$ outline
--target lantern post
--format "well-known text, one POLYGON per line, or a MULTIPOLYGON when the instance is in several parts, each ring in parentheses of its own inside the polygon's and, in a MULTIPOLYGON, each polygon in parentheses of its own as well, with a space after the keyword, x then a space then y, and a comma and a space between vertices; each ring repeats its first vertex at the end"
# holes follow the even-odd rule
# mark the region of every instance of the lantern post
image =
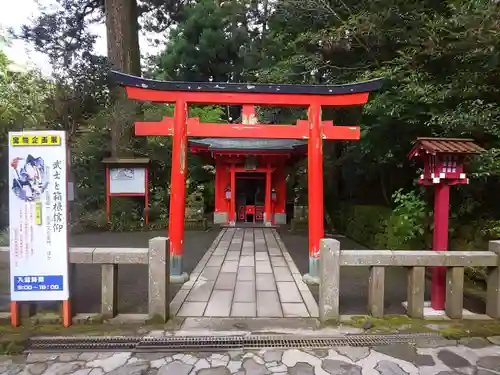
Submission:
MULTIPOLYGON (((409 159, 417 157, 424 161, 424 170, 419 179, 419 184, 427 186, 434 186, 435 191, 434 198, 434 212, 433 251, 448 251, 449 220, 449 208, 450 186, 461 184, 468 184, 469 180, 464 172, 464 164, 466 156, 486 151, 474 143, 472 139, 440 138, 418 138, 409 154, 409 159)), ((446 284, 446 267, 432 267, 431 308, 437 311, 445 310, 446 284)))

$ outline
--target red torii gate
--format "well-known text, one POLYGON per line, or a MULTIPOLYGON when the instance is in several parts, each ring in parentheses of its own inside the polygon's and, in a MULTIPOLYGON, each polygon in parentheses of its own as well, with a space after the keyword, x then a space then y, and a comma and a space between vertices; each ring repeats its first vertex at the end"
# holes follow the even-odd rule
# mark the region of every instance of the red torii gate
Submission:
POLYGON ((323 189, 323 139, 336 140, 359 140, 361 130, 356 126, 334 126, 333 121, 321 121, 321 106, 348 106, 363 105, 368 101, 369 93, 381 88, 383 79, 379 79, 358 83, 339 85, 311 85, 228 83, 212 82, 208 83, 157 81, 112 71, 111 76, 114 81, 125 88, 129 99, 161 103, 175 103, 174 118, 166 117, 160 122, 135 122, 135 134, 143 136, 173 136, 170 207, 169 228, 171 264, 171 275, 177 278, 185 279, 182 268, 184 229, 187 138, 188 136, 199 137, 260 138, 295 139, 308 140, 309 269, 309 274, 304 277, 309 281, 317 283, 319 276, 319 249, 320 241, 324 236, 323 189), (200 123, 199 118, 188 118, 188 108, 189 104, 212 105, 243 105, 243 124, 228 124, 200 123), (296 125, 273 125, 255 124, 254 105, 285 106, 299 106, 308 107, 308 120, 299 120, 296 125))

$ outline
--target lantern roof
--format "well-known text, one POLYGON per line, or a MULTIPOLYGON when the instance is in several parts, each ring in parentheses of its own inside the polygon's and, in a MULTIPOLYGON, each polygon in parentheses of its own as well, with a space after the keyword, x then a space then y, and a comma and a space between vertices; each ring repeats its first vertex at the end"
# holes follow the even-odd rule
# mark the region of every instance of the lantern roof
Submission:
POLYGON ((292 151, 306 145, 306 142, 300 140, 286 139, 266 139, 236 138, 206 138, 202 139, 193 139, 189 141, 192 145, 203 146, 207 147, 210 150, 222 150, 226 151, 233 150, 256 151, 264 150, 285 151, 292 151))
POLYGON ((408 155, 410 159, 418 155, 422 152, 435 155, 440 154, 458 154, 462 155, 479 154, 485 152, 486 150, 475 143, 473 139, 465 138, 442 138, 420 137, 417 138, 413 147, 408 155))

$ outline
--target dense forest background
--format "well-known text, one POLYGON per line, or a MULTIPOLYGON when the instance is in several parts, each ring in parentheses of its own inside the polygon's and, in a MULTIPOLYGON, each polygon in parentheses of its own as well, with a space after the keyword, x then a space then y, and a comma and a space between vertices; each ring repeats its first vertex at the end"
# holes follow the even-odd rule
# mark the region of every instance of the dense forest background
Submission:
MULTIPOLYGON (((111 67, 127 73, 166 80, 296 83, 344 83, 383 77, 386 81, 382 91, 373 95, 363 110, 324 111, 324 117, 341 124, 360 123, 362 140, 355 142, 326 142, 325 147, 325 206, 334 228, 373 248, 430 248, 433 192, 416 184, 420 166, 406 159, 412 143, 417 136, 472 137, 489 152, 470 160, 468 168, 472 184, 453 187, 451 201, 451 249, 481 249, 489 238, 500 238, 500 203, 498 199, 500 168, 500 5, 491 0, 459 0, 437 1, 374 0, 365 2, 341 0, 58 0, 59 7, 43 12, 18 35, 0 36, 5 44, 10 38, 21 38, 49 56, 54 69, 53 77, 44 77, 35 71, 17 71, 0 50, 0 165, 6 166, 7 134, 9 130, 46 128, 67 130, 70 135, 77 199, 73 208, 73 221, 85 229, 106 229, 104 213, 104 178, 103 157, 129 155, 144 156, 152 158, 152 227, 167 225, 170 169, 170 139, 152 137, 141 139, 132 136, 132 122, 141 118, 158 119, 173 111, 170 106, 131 103, 125 99, 121 90, 110 86, 106 75, 111 67), (97 56, 92 49, 95 38, 88 29, 92 23, 105 23, 107 32, 108 56, 97 56), (167 43, 156 40, 156 54, 141 57, 138 34, 142 30, 152 31, 166 37, 167 43)), ((188 190, 202 189, 208 210, 213 204, 213 170, 190 156, 188 190)), ((116 230, 139 229, 143 210, 134 200, 114 201, 112 228, 116 230)), ((191 113, 211 122, 238 121, 238 108, 214 107, 195 107, 191 113)), ((269 123, 294 121, 304 115, 304 111, 285 108, 259 108, 261 120, 269 123)), ((7 196, 8 170, 2 166, 0 180, 0 227, 7 227, 8 200, 7 196)), ((290 194, 306 195, 306 171, 302 166, 290 172, 290 194)))

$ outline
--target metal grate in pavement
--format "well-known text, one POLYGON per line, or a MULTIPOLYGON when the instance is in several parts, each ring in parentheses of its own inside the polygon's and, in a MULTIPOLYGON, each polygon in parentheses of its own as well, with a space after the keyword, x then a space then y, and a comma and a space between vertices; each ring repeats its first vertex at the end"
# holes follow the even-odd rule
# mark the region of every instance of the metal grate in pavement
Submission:
POLYGON ((376 346, 403 343, 412 343, 418 340, 433 340, 441 338, 438 334, 428 333, 416 334, 364 335, 350 335, 334 337, 290 336, 267 336, 263 335, 237 336, 174 336, 152 337, 42 337, 29 339, 26 352, 47 351, 113 351, 156 352, 203 351, 252 350, 256 349, 277 348, 287 349, 296 348, 326 348, 342 346, 376 346))

